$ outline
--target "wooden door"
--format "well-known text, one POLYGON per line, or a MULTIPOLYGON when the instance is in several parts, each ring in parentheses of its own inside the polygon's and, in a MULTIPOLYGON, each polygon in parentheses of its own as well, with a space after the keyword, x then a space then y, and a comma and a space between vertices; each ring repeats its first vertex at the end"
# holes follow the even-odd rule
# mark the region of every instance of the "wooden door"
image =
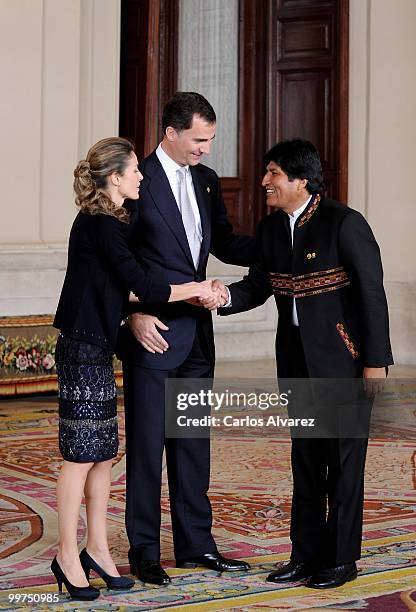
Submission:
POLYGON ((268 94, 268 142, 269 146, 281 139, 299 137, 311 140, 319 150, 323 166, 328 195, 343 202, 347 202, 348 118, 348 0, 274 0, 271 4, 268 38, 269 57, 268 64, 269 81, 268 94))
POLYGON ((121 0, 121 36, 120 59, 120 108, 119 135, 133 139, 139 160, 149 154, 157 145, 161 139, 161 111, 163 106, 176 89, 177 75, 177 61, 178 0, 121 0))
MULTIPOLYGON (((348 119, 348 0, 239 0, 239 131, 237 176, 220 178, 230 219, 237 231, 253 233, 258 222, 267 212, 261 181, 264 170, 262 159, 266 150, 281 139, 295 137, 309 138, 317 147, 321 155, 328 196, 347 202, 348 119)), ((177 88, 177 64, 179 0, 121 0, 122 18, 121 47, 120 135, 131 137, 136 143, 139 158, 148 154, 161 139, 160 121, 163 105, 177 88)))

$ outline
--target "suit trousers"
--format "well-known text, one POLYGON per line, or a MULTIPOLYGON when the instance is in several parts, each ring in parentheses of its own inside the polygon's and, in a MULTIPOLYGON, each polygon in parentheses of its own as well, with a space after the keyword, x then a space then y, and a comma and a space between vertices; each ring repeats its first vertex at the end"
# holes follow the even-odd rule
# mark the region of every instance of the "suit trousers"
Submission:
MULTIPOLYGON (((291 452, 293 482, 293 490, 290 533, 292 544, 291 559, 295 562, 306 562, 321 567, 328 567, 351 562, 360 558, 361 548, 364 489, 364 471, 368 439, 364 438, 293 438, 291 452)), ((290 375, 294 378, 308 378, 308 372, 298 326, 291 329, 290 356, 290 375)))
POLYGON ((167 378, 214 378, 214 368, 202 329, 197 325, 193 346, 189 354, 180 366, 172 370, 148 369, 134 363, 123 361, 123 369, 126 424, 126 527, 131 549, 140 560, 159 560, 160 554, 162 460, 165 447, 175 558, 182 559, 217 550, 211 533, 212 513, 208 495, 210 472, 210 440, 198 438, 179 439, 175 438, 165 438, 165 382, 167 378))

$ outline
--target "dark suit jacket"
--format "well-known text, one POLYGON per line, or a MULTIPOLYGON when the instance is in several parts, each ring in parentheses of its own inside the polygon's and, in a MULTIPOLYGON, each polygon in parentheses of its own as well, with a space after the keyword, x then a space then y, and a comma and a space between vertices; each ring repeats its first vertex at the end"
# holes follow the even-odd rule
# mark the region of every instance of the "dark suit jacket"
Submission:
POLYGON ((289 333, 292 322, 292 304, 295 296, 301 337, 307 365, 310 377, 360 377, 364 366, 383 367, 393 363, 389 334, 388 310, 383 284, 383 274, 379 248, 368 224, 360 213, 336 201, 320 197, 314 198, 295 224, 293 250, 291 244, 289 223, 287 214, 279 210, 266 217, 259 225, 257 235, 258 253, 256 262, 243 280, 231 285, 232 307, 219 310, 220 315, 227 315, 247 310, 264 303, 270 295, 274 294, 279 317, 276 339, 276 356, 279 377, 291 376, 285 369, 288 362, 289 333))
MULTIPOLYGON (((129 250, 127 244, 127 237, 132 226, 121 222, 114 217, 102 214, 92 215, 79 212, 72 226, 69 241, 67 270, 54 322, 54 326, 69 336, 107 348, 113 353, 123 311, 127 304, 129 290, 133 291, 142 302, 153 301, 161 302, 169 300, 170 292, 169 284, 165 280, 159 281, 154 277, 145 274, 129 250)), ((135 204, 131 206, 131 223, 133 223, 136 215, 135 204)))
MULTIPOLYGON (((226 263, 247 266, 255 260, 255 237, 235 235, 228 220, 217 174, 211 169, 201 164, 190 168, 201 219, 203 237, 198 268, 194 267, 181 216, 167 177, 155 152, 141 162, 140 169, 144 177, 141 184, 137 223, 129 239, 130 247, 143 269, 171 284, 205 280, 208 256, 210 252, 226 263)), ((169 327, 169 331, 162 333, 171 347, 163 354, 151 354, 140 345, 125 326, 121 329, 117 352, 118 356, 144 366, 157 369, 172 369, 181 364, 191 350, 198 319, 204 332, 209 352, 214 361, 214 348, 211 312, 182 302, 143 306, 139 309, 157 316, 169 327)))

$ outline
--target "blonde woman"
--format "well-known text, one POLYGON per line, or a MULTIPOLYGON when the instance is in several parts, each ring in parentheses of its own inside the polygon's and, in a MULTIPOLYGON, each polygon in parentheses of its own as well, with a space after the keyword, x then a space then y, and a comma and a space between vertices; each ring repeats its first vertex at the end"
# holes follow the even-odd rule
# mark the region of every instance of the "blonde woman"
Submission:
POLYGON ((186 283, 182 285, 169 285, 162 279, 146 275, 129 251, 127 244, 128 233, 135 220, 135 202, 128 211, 123 205, 125 199, 138 200, 141 178, 133 145, 126 139, 114 137, 102 140, 91 147, 85 159, 79 162, 74 172, 74 188, 79 211, 70 233, 67 270, 54 324, 61 331, 55 348, 59 387, 59 447, 64 460, 58 480, 57 491, 59 534, 59 550, 51 566, 61 591, 63 582, 72 598, 91 600, 99 596, 99 590, 89 585, 88 579, 91 569, 100 575, 111 589, 130 589, 135 582, 129 578, 120 576, 110 554, 107 538, 106 519, 110 486, 112 461, 118 451, 116 392, 112 362, 117 334, 130 293, 130 299, 156 303, 199 298, 214 305, 217 298, 210 281, 186 283), (86 548, 78 555, 77 530, 80 506, 84 494, 86 503, 88 532, 86 548))

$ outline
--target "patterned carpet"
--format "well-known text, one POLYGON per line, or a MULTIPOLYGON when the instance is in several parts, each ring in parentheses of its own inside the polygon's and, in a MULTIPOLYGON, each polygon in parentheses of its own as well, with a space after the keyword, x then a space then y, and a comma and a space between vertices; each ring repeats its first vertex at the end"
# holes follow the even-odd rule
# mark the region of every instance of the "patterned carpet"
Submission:
MULTIPOLYGON (((266 584, 264 579, 275 563, 289 558, 290 544, 288 535, 291 485, 289 463, 290 442, 268 438, 214 439, 211 493, 216 541, 223 554, 248 559, 254 568, 248 573, 221 576, 209 570, 174 570, 166 482, 163 495, 162 557, 174 582, 168 588, 144 587, 138 581, 132 591, 115 595, 101 588, 101 597, 93 603, 71 602, 63 595, 58 603, 42 601, 56 597, 57 591, 48 566, 56 551, 57 526, 55 483, 60 461, 57 444, 56 398, 47 398, 0 401, 0 584, 0 610, 105 610, 122 611, 188 608, 192 610, 336 610, 395 611, 416 610, 416 459, 415 444, 409 440, 401 441, 393 434, 390 441, 374 441, 370 443, 367 466, 364 545, 358 580, 335 590, 322 592, 299 587, 280 587, 266 584)), ((122 435, 120 453, 114 467, 109 519, 111 548, 122 573, 128 573, 126 562, 128 546, 124 529, 124 440, 122 435)), ((85 513, 79 527, 79 540, 85 539, 85 513)), ((98 579, 92 583, 103 588, 103 583, 98 579)), ((121 429, 123 433, 123 417, 120 411, 121 429)))

